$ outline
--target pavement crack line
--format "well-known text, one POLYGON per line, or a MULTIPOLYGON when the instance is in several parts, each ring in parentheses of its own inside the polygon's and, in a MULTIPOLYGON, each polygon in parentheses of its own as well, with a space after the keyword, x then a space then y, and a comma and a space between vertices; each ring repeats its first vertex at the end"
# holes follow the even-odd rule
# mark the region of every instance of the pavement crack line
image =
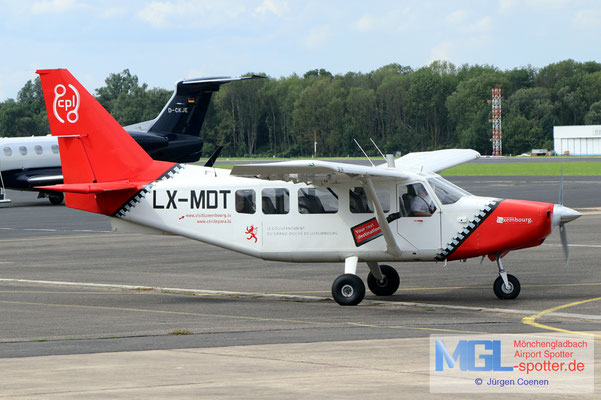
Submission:
MULTIPOLYGON (((177 294, 211 295, 229 297, 235 297, 266 298, 278 300, 313 301, 333 301, 328 297, 312 296, 251 292, 188 289, 176 288, 166 288, 138 285, 101 284, 95 283, 32 280, 22 279, 5 279, 0 279, 0 283, 21 283, 42 285, 80 287, 145 291, 154 291, 177 294)), ((532 316, 538 317, 539 311, 529 310, 483 307, 411 302, 394 302, 379 300, 365 299, 359 307, 379 306, 398 307, 409 307, 430 308, 448 310, 470 311, 532 316)), ((565 307, 558 307, 545 311, 550 316, 586 320, 601 320, 601 315, 594 315, 563 313, 555 312, 565 307)), ((138 309, 116 308, 116 309, 143 312, 168 313, 168 311, 138 309)), ((278 319, 237 316, 230 316, 233 318, 263 320, 269 321, 278 319)), ((203 315, 195 313, 174 312, 170 313, 186 315, 203 315)), ((307 323, 311 322, 282 319, 280 321, 290 322, 307 323)), ((319 324, 328 324, 326 321, 319 324)))
MULTIPOLYGON (((241 355, 208 351, 203 351, 184 349, 175 349, 167 351, 180 352, 194 354, 200 354, 208 356, 216 356, 240 359, 248 359, 266 361, 280 362, 298 364, 325 367, 330 368, 355 369, 363 371, 367 369, 376 372, 382 372, 402 374, 408 373, 409 374, 423 374, 418 371, 398 371, 392 369, 360 366, 348 365, 343 365, 332 362, 323 362, 311 361, 296 359, 287 359, 272 357, 265 357, 246 355, 241 355)), ((427 370, 424 374, 428 375, 427 370)))

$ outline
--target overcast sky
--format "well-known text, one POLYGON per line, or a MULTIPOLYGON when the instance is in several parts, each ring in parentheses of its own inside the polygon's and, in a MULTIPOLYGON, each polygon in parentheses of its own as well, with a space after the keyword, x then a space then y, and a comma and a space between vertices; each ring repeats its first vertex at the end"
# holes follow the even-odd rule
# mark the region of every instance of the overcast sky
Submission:
POLYGON ((453 0, 449 1, 419 0, 300 0, 171 0, 155 1, 121 0, 94 1, 90 0, 0 0, 0 101, 15 97, 27 80, 35 78, 35 69, 66 67, 91 91, 102 86, 107 76, 127 68, 150 86, 171 89, 176 81, 185 78, 209 76, 236 76, 249 72, 261 72, 273 77, 300 75, 311 69, 324 68, 333 73, 368 72, 390 63, 397 63, 417 69, 435 60, 447 60, 455 64, 489 64, 504 70, 527 65, 538 67, 570 58, 580 61, 601 61, 601 2, 589 0, 453 0))

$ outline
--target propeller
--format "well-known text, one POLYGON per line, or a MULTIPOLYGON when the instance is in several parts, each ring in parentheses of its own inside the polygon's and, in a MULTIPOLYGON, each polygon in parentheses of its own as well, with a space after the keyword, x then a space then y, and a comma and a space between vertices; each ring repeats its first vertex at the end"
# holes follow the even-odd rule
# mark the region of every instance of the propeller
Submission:
POLYGON ((561 168, 561 175, 559 197, 559 204, 554 205, 552 222, 554 227, 558 226, 567 269, 569 262, 569 252, 567 234, 565 224, 574 220, 582 215, 578 212, 563 205, 563 162, 561 168))

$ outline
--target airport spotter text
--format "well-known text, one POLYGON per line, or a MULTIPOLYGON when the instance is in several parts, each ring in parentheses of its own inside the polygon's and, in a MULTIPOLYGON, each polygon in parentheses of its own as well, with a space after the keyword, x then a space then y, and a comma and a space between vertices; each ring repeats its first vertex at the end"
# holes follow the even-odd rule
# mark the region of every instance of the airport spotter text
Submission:
POLYGON ((190 209, 208 209, 227 208, 227 201, 228 195, 232 192, 229 190, 193 190, 187 191, 182 194, 179 190, 171 190, 161 191, 153 190, 152 196, 153 198, 153 209, 177 209, 179 204, 188 204, 190 209))

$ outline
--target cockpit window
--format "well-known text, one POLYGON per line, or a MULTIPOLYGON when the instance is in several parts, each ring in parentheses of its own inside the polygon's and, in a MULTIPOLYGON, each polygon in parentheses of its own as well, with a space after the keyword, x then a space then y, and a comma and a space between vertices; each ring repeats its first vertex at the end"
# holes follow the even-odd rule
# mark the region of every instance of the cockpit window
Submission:
POLYGON ((429 178, 428 181, 431 187, 433 188, 436 195, 439 199, 443 205, 453 204, 458 201, 461 197, 466 196, 470 196, 470 193, 462 189, 450 182, 441 177, 437 177, 435 178, 429 178))

